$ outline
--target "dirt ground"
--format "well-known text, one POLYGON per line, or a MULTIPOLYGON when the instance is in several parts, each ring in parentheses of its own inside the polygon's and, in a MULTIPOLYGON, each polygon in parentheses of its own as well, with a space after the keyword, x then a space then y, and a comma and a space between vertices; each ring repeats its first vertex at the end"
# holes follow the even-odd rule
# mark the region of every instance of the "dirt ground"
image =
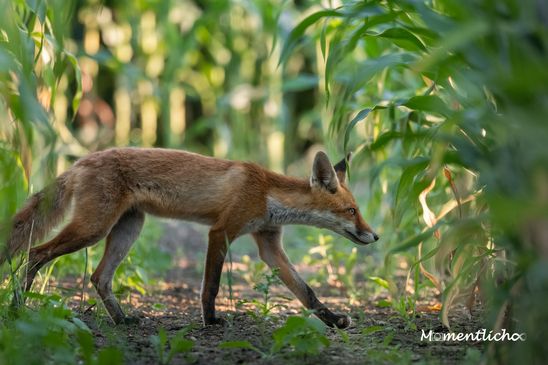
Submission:
MULTIPOLYGON (((170 338, 183 328, 192 327, 185 337, 195 342, 191 352, 175 356, 172 364, 219 364, 322 364, 433 363, 447 364, 469 362, 482 351, 482 344, 478 343, 421 341, 421 331, 448 332, 440 323, 438 308, 432 305, 433 301, 426 301, 418 306, 417 315, 412 321, 416 328, 390 308, 380 308, 376 306, 379 298, 363 301, 358 305, 347 305, 349 299, 328 287, 317 289, 318 296, 332 311, 349 313, 353 321, 352 325, 344 331, 328 329, 326 334, 331 344, 318 355, 305 357, 292 355, 287 349, 272 356, 263 356, 251 350, 243 349, 220 349, 219 344, 225 341, 247 340, 257 347, 267 351, 270 345, 272 331, 282 326, 288 316, 300 313, 301 305, 297 300, 274 299, 275 303, 283 303, 285 307, 277 309, 270 317, 254 317, 244 308, 235 308, 234 303, 241 299, 261 298, 248 284, 237 282, 232 286, 234 300, 229 302, 227 286, 223 285, 217 299, 218 315, 228 320, 228 325, 203 327, 201 323, 199 292, 201 278, 196 264, 201 265, 192 256, 205 251, 202 232, 168 223, 165 228, 167 233, 159 245, 173 252, 180 239, 196 243, 185 247, 185 259, 175 259, 175 265, 161 285, 143 295, 134 292, 123 305, 129 315, 140 318, 138 324, 113 326, 104 311, 96 307, 84 309, 80 316, 92 330, 98 347, 113 346, 124 349, 126 364, 158 364, 157 350, 149 339, 162 327, 170 338)), ((457 308, 451 316, 452 330, 456 332, 474 332, 481 328, 481 310, 475 307, 471 315, 463 309, 457 308)), ((283 296, 292 297, 287 288, 277 287, 273 289, 275 298, 283 296)), ((77 308, 76 299, 72 304, 77 308)))

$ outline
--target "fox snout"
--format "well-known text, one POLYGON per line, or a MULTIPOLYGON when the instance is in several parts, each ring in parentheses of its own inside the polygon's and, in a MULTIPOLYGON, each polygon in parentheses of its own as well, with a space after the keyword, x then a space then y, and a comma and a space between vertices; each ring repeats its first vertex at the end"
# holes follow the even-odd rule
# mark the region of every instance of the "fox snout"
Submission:
POLYGON ((345 229, 344 232, 345 232, 345 236, 355 243, 358 244, 362 245, 366 245, 375 242, 379 240, 379 237, 375 232, 371 231, 361 231, 357 229, 352 230, 350 229, 345 229))
POLYGON ((351 223, 346 225, 345 230, 353 237, 352 241, 355 243, 364 245, 378 241, 379 237, 371 228, 365 221, 361 214, 357 210, 354 219, 351 223))

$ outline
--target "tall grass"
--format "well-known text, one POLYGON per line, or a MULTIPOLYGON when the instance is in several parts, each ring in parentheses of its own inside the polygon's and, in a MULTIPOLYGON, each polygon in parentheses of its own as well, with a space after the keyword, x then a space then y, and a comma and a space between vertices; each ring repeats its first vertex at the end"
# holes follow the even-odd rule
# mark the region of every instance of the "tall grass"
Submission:
POLYGON ((543 2, 495 1, 449 1, 349 2, 336 9, 321 9, 304 18, 293 30, 284 44, 281 61, 286 63, 293 49, 306 33, 316 42, 331 114, 330 129, 333 135, 338 136, 345 150, 359 150, 362 163, 371 165, 372 210, 383 212, 383 227, 389 227, 383 238, 390 244, 385 263, 390 264, 394 255, 411 253, 411 270, 418 270, 444 295, 441 319, 446 326, 450 326, 448 314, 453 304, 460 299, 471 307, 478 292, 489 310, 488 323, 493 330, 507 329, 528 334, 528 342, 491 345, 490 353, 496 361, 512 363, 520 359, 537 360, 547 356, 540 339, 545 337, 548 326, 540 325, 548 315, 544 303, 547 297, 546 254, 548 150, 545 146, 548 129, 545 119, 548 93, 547 8, 543 2))

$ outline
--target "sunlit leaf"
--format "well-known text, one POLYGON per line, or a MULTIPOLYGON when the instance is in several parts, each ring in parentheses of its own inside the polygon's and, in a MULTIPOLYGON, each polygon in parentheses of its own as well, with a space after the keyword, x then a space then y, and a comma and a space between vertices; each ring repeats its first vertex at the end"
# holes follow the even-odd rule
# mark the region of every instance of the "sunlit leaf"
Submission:
POLYGON ((387 281, 379 277, 369 277, 369 279, 376 283, 378 285, 386 289, 389 289, 389 285, 387 281))

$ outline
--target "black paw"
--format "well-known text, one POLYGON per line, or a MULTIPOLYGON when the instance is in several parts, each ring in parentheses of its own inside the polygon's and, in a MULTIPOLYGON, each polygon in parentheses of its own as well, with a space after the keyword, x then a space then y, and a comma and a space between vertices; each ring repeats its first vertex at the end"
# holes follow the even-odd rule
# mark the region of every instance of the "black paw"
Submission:
POLYGON ((340 314, 342 315, 337 315, 338 318, 334 324, 337 328, 341 329, 348 328, 352 323, 351 317, 345 314, 340 314))
POLYGON ((321 320, 328 326, 332 328, 336 327, 340 329, 348 328, 352 323, 351 319, 348 315, 344 314, 337 314, 333 313, 325 308, 316 313, 317 317, 321 320))

